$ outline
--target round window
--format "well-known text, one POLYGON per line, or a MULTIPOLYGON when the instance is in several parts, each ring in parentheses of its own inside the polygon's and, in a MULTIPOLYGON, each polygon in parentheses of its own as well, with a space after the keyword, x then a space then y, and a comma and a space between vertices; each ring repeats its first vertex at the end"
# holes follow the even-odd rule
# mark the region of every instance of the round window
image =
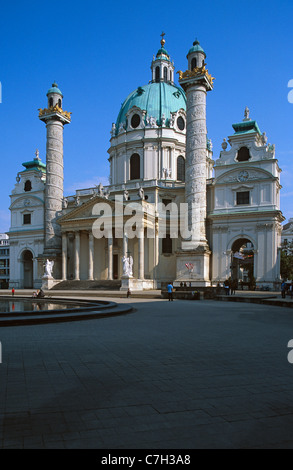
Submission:
POLYGON ((131 119, 131 127, 133 128, 137 128, 139 126, 140 122, 140 116, 138 114, 134 114, 131 119))
POLYGON ((185 122, 184 120, 180 115, 177 120, 177 125, 179 129, 179 130, 183 131, 185 128, 185 122))

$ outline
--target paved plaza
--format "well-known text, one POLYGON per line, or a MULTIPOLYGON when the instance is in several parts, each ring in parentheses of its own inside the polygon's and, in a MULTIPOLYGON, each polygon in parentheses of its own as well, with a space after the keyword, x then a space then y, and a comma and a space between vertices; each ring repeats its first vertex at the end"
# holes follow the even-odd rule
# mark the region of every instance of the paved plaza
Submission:
POLYGON ((113 301, 132 304, 135 309, 132 313, 116 317, 52 324, 0 328, 2 359, 0 366, 0 449, 116 449, 293 448, 293 365, 288 362, 288 341, 293 338, 293 309, 274 305, 206 300, 198 301, 176 300, 172 302, 156 298, 112 298, 113 301))

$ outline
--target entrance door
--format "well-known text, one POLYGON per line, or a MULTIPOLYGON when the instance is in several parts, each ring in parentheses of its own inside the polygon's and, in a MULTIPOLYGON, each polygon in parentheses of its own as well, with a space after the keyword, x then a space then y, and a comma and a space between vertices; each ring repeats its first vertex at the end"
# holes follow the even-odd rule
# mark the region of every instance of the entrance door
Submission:
POLYGON ((118 279, 118 268, 119 270, 118 263, 118 254, 114 254, 113 257, 113 279, 118 279))
POLYGON ((33 288, 33 257, 32 253, 28 250, 26 250, 23 254, 23 287, 26 288, 33 288))

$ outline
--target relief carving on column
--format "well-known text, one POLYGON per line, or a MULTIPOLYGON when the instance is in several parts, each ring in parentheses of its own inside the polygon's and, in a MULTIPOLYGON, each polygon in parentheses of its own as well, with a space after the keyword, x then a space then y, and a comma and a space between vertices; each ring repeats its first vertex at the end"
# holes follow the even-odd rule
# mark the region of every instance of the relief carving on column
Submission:
POLYGON ((204 120, 200 120, 196 121, 193 121, 190 126, 188 124, 188 130, 190 127, 190 135, 197 134, 205 133, 206 135, 206 124, 204 120))
POLYGON ((190 93, 188 96, 188 105, 192 106, 195 105, 201 105, 199 104, 205 105, 206 103, 206 96, 205 92, 197 92, 193 93, 190 93))
POLYGON ((206 111, 205 106, 197 106, 195 107, 191 107, 193 108, 189 110, 188 114, 191 120, 196 120, 205 119, 206 113, 206 111))

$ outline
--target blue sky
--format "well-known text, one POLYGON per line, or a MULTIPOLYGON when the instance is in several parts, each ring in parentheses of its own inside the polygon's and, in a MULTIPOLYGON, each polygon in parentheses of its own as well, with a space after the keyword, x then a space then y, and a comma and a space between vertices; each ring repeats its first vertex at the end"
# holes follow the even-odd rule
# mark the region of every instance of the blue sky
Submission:
POLYGON ((86 0, 79 2, 65 0, 57 2, 21 1, 1 2, 0 19, 0 79, 2 86, 2 102, 0 106, 0 148, 1 170, 0 201, 0 233, 10 229, 9 195, 14 186, 17 173, 23 169, 22 163, 34 158, 35 149, 39 148, 41 160, 45 163, 46 135, 45 125, 38 118, 38 108, 46 108, 46 93, 53 82, 57 82, 64 95, 63 108, 72 112, 72 123, 64 128, 64 189, 67 196, 77 189, 89 187, 106 181, 109 174, 108 152, 111 124, 116 120, 121 104, 128 94, 151 79, 150 63, 160 46, 161 32, 165 32, 166 48, 174 61, 176 70, 187 70, 186 55, 196 37, 206 52, 207 69, 216 78, 213 91, 208 94, 207 123, 209 136, 213 141, 214 159, 218 158, 223 138, 233 134, 232 124, 243 119, 245 106, 250 107, 250 117, 256 120, 262 132, 266 132, 269 143, 275 143, 277 156, 281 169, 281 208, 286 219, 293 217, 293 104, 288 101, 289 80, 293 79, 293 26, 293 0, 266 1, 260 0, 233 1, 229 0, 216 0, 176 2, 172 0, 161 2, 151 0, 147 2, 86 0))

